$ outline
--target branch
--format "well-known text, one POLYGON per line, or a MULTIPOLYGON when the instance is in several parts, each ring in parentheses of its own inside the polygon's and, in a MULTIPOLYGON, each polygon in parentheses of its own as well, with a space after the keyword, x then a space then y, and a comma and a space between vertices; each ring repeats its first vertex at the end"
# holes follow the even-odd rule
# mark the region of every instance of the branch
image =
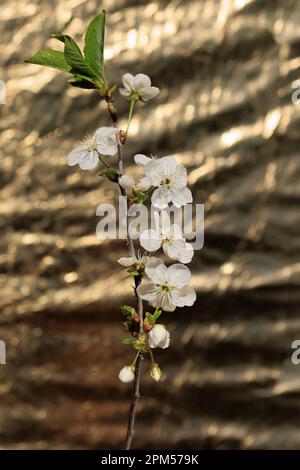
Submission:
MULTIPOLYGON (((140 353, 137 360, 135 370, 135 376, 133 384, 133 391, 129 413, 127 433, 125 447, 126 450, 130 450, 135 430, 134 429, 137 405, 140 397, 140 381, 143 358, 144 360, 143 354, 140 353)), ((137 292, 137 288, 141 283, 142 279, 141 276, 135 276, 135 293, 137 301, 137 307, 139 318, 139 331, 143 333, 143 302, 137 292)), ((113 97, 110 93, 106 93, 106 101, 108 106, 108 110, 114 127, 119 132, 117 111, 114 105, 113 97)), ((124 168, 123 161, 123 147, 118 134, 118 162, 119 178, 123 175, 124 168)), ((129 232, 129 219, 127 214, 127 235, 129 251, 130 256, 135 255, 134 243, 129 232)), ((123 187, 118 183, 120 191, 123 196, 127 196, 123 187)))

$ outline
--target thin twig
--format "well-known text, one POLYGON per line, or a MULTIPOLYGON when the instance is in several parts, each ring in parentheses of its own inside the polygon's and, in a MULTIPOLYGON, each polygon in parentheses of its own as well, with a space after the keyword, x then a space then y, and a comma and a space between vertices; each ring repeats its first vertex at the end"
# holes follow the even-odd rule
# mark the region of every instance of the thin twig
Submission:
MULTIPOLYGON (((138 401, 140 397, 140 381, 142 364, 144 357, 142 353, 140 353, 137 360, 135 370, 135 376, 133 384, 133 393, 131 399, 125 447, 126 450, 130 450, 135 430, 135 420, 138 401)), ((141 298, 138 294, 137 289, 141 282, 142 281, 141 276, 135 276, 135 293, 137 301, 137 307, 139 318, 139 330, 141 334, 143 331, 143 302, 141 298)), ((114 128, 118 130, 119 134, 118 119, 117 111, 114 105, 113 98, 109 93, 106 98, 109 113, 111 117, 114 128)), ((118 164, 119 178, 123 175, 124 168, 123 161, 123 154, 122 143, 121 143, 118 134, 118 164)), ((127 215, 127 232, 128 244, 130 256, 134 256, 135 252, 134 243, 130 235, 129 226, 129 220, 127 215)), ((127 196, 124 189, 119 183, 119 188, 122 195, 127 196)))
POLYGON ((140 397, 140 378, 142 366, 143 359, 143 355, 140 354, 137 360, 135 372, 135 378, 134 382, 129 415, 128 426, 126 439, 125 450, 130 450, 133 438, 135 431, 135 420, 137 404, 140 397))

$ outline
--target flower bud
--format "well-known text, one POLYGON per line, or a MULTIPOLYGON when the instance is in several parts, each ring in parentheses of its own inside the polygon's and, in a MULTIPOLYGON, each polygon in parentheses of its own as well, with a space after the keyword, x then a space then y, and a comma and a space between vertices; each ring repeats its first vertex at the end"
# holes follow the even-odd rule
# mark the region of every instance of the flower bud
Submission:
POLYGON ((124 189, 127 195, 130 195, 135 184, 134 179, 129 175, 122 175, 119 179, 118 181, 120 186, 124 189))
POLYGON ((127 135, 125 131, 121 130, 120 129, 119 135, 119 139, 121 144, 123 145, 125 144, 127 139, 127 135))
POLYGON ((144 331, 149 332, 151 329, 152 331, 153 326, 149 320, 149 319, 146 318, 144 321, 144 331))
POLYGON ((134 377, 134 373, 135 369, 134 366, 130 365, 131 366, 124 366, 121 370, 119 374, 119 378, 121 382, 126 383, 133 381, 134 377))
POLYGON ((127 305, 122 305, 121 308, 121 310, 123 314, 125 317, 134 318, 136 316, 138 316, 136 311, 135 308, 132 307, 127 305))
POLYGON ((161 376, 161 371, 157 363, 153 363, 150 368, 150 375, 152 379, 158 382, 160 380, 161 376))
POLYGON ((155 348, 159 347, 163 349, 164 349, 168 347, 170 342, 170 334, 167 330, 164 325, 160 324, 156 324, 153 328, 149 333, 148 341, 151 348, 155 348))

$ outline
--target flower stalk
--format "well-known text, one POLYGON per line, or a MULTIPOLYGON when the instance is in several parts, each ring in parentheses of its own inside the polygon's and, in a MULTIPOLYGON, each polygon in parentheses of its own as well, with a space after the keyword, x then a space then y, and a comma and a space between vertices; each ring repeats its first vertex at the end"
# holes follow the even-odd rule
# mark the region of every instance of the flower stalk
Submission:
MULTIPOLYGON (((134 362, 136 361, 133 386, 133 393, 131 399, 125 445, 125 450, 129 450, 131 447, 133 438, 135 431, 135 421, 138 401, 140 397, 140 384, 142 365, 144 357, 142 353, 139 350, 137 356, 134 362)), ((141 334, 143 331, 143 324, 144 320, 143 315, 143 301, 139 295, 137 290, 142 281, 141 276, 135 276, 135 293, 137 301, 137 310, 139 318, 139 330, 141 334)), ((111 95, 107 101, 108 111, 111 117, 115 129, 120 133, 120 130, 118 126, 118 114, 114 104, 113 98, 111 95)), ((124 174, 123 151, 123 145, 118 138, 118 162, 119 178, 124 174)), ((135 250, 134 243, 130 235, 129 226, 129 219, 127 214, 127 234, 129 253, 130 256, 135 256, 135 250)), ((136 100, 132 98, 130 108, 129 117, 126 134, 127 134, 136 100)), ((122 195, 126 195, 124 188, 118 183, 122 195)))
POLYGON ((124 175, 123 147, 126 142, 135 107, 138 102, 145 103, 159 94, 160 89, 152 85, 150 77, 141 73, 134 76, 127 72, 122 78, 123 87, 119 89, 120 96, 130 101, 126 131, 120 129, 117 109, 114 96, 118 85, 109 87, 104 77, 104 59, 103 55, 106 12, 104 10, 88 24, 84 40, 83 52, 72 37, 62 34, 54 34, 52 38, 64 43, 64 51, 45 49, 41 50, 25 62, 54 68, 70 74, 69 85, 84 89, 95 89, 99 94, 100 98, 106 101, 108 112, 112 122, 112 127, 101 127, 70 152, 67 159, 70 166, 78 165, 81 170, 93 170, 101 163, 105 168, 99 174, 118 185, 121 195, 126 196, 128 209, 134 204, 143 204, 149 199, 156 212, 156 227, 150 230, 144 230, 139 237, 140 245, 147 251, 143 253, 136 249, 129 229, 129 209, 126 217, 128 257, 121 257, 118 261, 134 279, 134 288, 136 300, 136 308, 126 305, 120 306, 124 320, 123 324, 131 336, 121 342, 131 346, 136 351, 132 364, 123 366, 119 374, 120 381, 124 383, 134 382, 130 406, 125 447, 128 451, 131 447, 134 434, 137 407, 140 396, 140 385, 142 365, 145 358, 150 357, 149 375, 157 383, 161 378, 161 371, 154 359, 152 348, 166 349, 170 345, 170 334, 164 325, 156 322, 163 312, 172 312, 178 307, 191 306, 195 302, 196 296, 194 289, 188 285, 192 273, 186 266, 192 259, 194 253, 192 245, 187 242, 179 226, 171 223, 166 213, 172 203, 177 209, 192 202, 192 194, 187 185, 187 170, 171 156, 156 159, 140 154, 134 156, 134 162, 144 168, 144 174, 137 182, 131 175, 124 175), (160 249, 168 257, 178 262, 167 267, 158 256, 160 249), (109 164, 105 157, 117 155, 118 161, 117 169, 109 164), (154 310, 144 314, 143 301, 147 301, 154 310))

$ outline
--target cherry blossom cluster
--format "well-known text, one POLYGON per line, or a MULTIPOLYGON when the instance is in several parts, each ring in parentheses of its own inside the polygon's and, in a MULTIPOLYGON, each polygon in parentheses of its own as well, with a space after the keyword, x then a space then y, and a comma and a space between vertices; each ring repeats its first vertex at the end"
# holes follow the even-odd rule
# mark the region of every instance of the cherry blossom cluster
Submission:
MULTIPOLYGON (((143 250, 118 260, 119 264, 126 268, 132 276, 138 278, 136 293, 143 300, 147 301, 154 311, 145 313, 143 317, 143 329, 140 328, 141 319, 135 308, 125 305, 121 308, 124 318, 124 324, 131 337, 124 340, 124 344, 132 345, 136 351, 135 357, 132 363, 123 367, 119 374, 119 379, 126 383, 134 380, 136 362, 140 354, 149 354, 151 359, 150 376, 156 381, 160 380, 161 374, 160 368, 155 361, 152 349, 169 347, 170 335, 165 326, 157 322, 163 311, 172 313, 177 307, 192 306, 197 298, 194 289, 188 285, 192 274, 186 265, 192 260, 194 252, 191 244, 187 242, 179 225, 171 222, 167 209, 171 203, 178 209, 192 202, 192 194, 187 185, 187 172, 184 166, 180 164, 171 156, 155 158, 140 154, 134 156, 135 163, 143 168, 143 174, 135 181, 132 176, 118 173, 106 159, 118 153, 118 146, 122 145, 119 131, 114 127, 101 127, 68 155, 68 164, 72 166, 78 164, 82 170, 95 169, 101 162, 105 170, 102 174, 118 184, 124 190, 130 205, 134 203, 144 204, 149 199, 155 211, 155 227, 141 232, 138 240, 143 250), (156 256, 160 249, 164 255, 177 262, 167 267, 161 258, 156 256)), ((123 87, 119 93, 134 104, 138 101, 145 102, 158 95, 159 89, 152 86, 150 78, 143 74, 132 75, 128 73, 123 76, 123 87)), ((131 117, 129 116, 128 129, 131 117)))
POLYGON ((25 61, 28 63, 53 68, 69 75, 68 81, 71 86, 87 90, 93 90, 97 105, 102 100, 105 104, 112 125, 108 127, 101 127, 70 152, 67 158, 70 166, 78 165, 81 170, 94 170, 100 165, 100 175, 117 185, 123 200, 127 200, 126 225, 128 256, 118 259, 119 264, 125 269, 134 281, 135 307, 128 305, 121 305, 124 326, 128 334, 122 343, 131 346, 135 352, 132 362, 121 369, 119 379, 125 383, 134 381, 126 440, 126 449, 130 449, 134 432, 134 425, 143 359, 150 357, 149 373, 152 379, 159 382, 161 375, 161 371, 154 357, 154 349, 168 349, 170 342, 170 334, 165 325, 160 321, 163 312, 172 312, 178 307, 192 306, 196 299, 195 291, 190 285, 191 273, 186 265, 191 262, 194 254, 193 245, 187 241, 180 225, 172 222, 169 213, 175 208, 179 209, 192 202, 192 194, 187 185, 187 170, 171 156, 156 157, 137 154, 132 159, 139 168, 140 176, 135 179, 130 175, 124 173, 124 163, 123 150, 128 139, 130 125, 136 106, 140 103, 145 103, 154 98, 160 93, 160 89, 152 85, 151 80, 147 75, 139 73, 135 76, 127 73, 122 77, 123 86, 119 88, 119 95, 130 102, 127 125, 124 130, 120 128, 118 110, 116 106, 116 92, 119 86, 109 84, 106 77, 106 67, 104 56, 106 13, 103 9, 88 25, 83 40, 83 48, 70 35, 59 33, 51 35, 51 39, 59 42, 59 49, 45 48, 41 49, 25 61), (135 243, 130 226, 131 210, 138 204, 144 209, 149 202, 154 221, 150 229, 143 228, 138 235, 139 247, 135 247, 135 243), (172 262, 165 265, 165 259, 172 262), (144 312, 145 303, 148 309, 144 312))

